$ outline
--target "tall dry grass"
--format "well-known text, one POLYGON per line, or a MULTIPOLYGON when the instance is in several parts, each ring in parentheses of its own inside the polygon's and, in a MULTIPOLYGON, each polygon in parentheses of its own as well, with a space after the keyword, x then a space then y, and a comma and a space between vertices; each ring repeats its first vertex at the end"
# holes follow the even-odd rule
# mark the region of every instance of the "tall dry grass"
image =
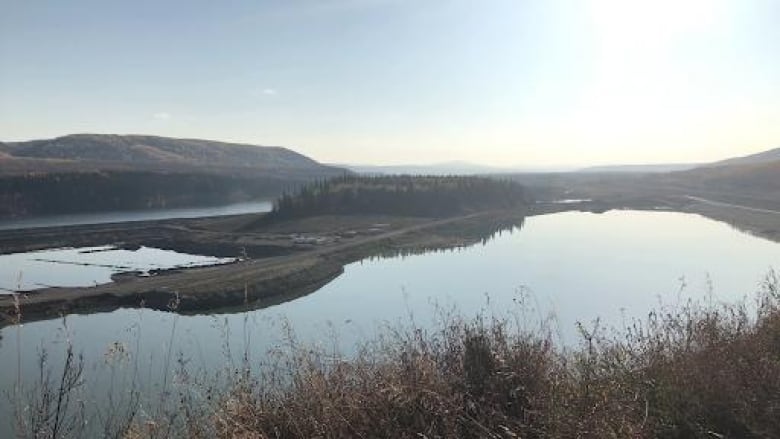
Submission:
POLYGON ((129 439, 153 437, 236 438, 568 438, 780 438, 780 279, 772 272, 754 303, 712 305, 691 303, 672 309, 660 309, 618 332, 609 332, 597 324, 581 327, 580 345, 574 349, 558 346, 549 331, 526 328, 514 320, 489 316, 468 319, 450 314, 434 331, 413 326, 387 331, 348 356, 294 342, 267 355, 266 363, 256 368, 245 354, 225 384, 194 380, 183 361, 178 362, 177 382, 167 409, 133 412, 133 418, 120 423, 109 435, 129 439))

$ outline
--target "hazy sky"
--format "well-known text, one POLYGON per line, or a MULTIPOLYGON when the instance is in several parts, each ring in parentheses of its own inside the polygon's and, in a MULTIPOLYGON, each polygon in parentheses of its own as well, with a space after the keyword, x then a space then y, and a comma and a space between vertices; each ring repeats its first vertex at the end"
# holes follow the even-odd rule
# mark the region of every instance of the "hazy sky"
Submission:
POLYGON ((24 140, 78 132, 142 133, 288 146, 324 162, 399 163, 465 160, 488 164, 529 166, 704 161, 780 147, 780 1, 776 0, 495 0, 330 0, 226 1, 0 0, 0 140, 24 140))

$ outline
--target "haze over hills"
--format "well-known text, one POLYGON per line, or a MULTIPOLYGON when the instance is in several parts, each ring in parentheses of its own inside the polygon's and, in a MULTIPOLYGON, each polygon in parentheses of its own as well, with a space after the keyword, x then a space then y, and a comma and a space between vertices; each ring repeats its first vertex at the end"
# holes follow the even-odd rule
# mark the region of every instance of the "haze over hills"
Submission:
POLYGON ((780 161, 780 148, 773 149, 750 155, 723 160, 709 164, 708 166, 723 166, 740 165, 764 163, 776 161, 780 161))
POLYGON ((590 173, 665 173, 694 170, 694 169, 738 165, 755 164, 766 163, 780 160, 780 148, 770 150, 742 157, 731 158, 715 162, 707 163, 673 163, 651 164, 623 164, 596 166, 585 167, 577 170, 577 172, 590 173))
POLYGON ((692 197, 753 208, 775 210, 780 211, 780 160, 776 159, 778 150, 770 150, 744 158, 732 159, 706 164, 690 169, 661 172, 649 172, 643 169, 635 171, 611 171, 616 167, 606 167, 599 171, 536 174, 522 173, 507 176, 523 184, 540 200, 583 199, 608 200, 619 203, 655 205, 656 200, 672 197, 678 201, 692 197))
POLYGON ((670 179, 684 181, 688 183, 720 190, 763 193, 763 195, 780 198, 780 147, 748 156, 729 159, 707 164, 688 170, 680 172, 674 172, 669 174, 670 179))
POLYGON ((723 183, 740 184, 744 185, 749 184, 757 187, 770 188, 780 191, 780 160, 772 161, 734 164, 719 166, 702 167, 677 174, 691 178, 697 178, 705 182, 714 182, 718 181, 723 183))
POLYGON ((780 149, 775 149, 744 157, 721 161, 682 172, 668 174, 668 180, 684 186, 714 193, 722 193, 762 201, 767 201, 772 204, 759 203, 765 207, 780 208, 780 149))
POLYGON ((430 175, 434 176, 455 175, 476 175, 499 174, 526 172, 561 172, 571 170, 567 168, 557 167, 524 167, 520 166, 510 167, 501 167, 484 165, 461 161, 440 162, 442 163, 422 164, 386 165, 354 165, 350 164, 338 165, 359 174, 370 175, 430 175))
POLYGON ((586 167, 578 170, 577 172, 600 173, 600 172, 613 173, 660 173, 689 170, 701 166, 701 164, 687 163, 682 163, 680 164, 646 164, 624 165, 610 165, 586 167))
MULTIPOLYGON (((351 172, 343 168, 325 165, 286 148, 257 146, 196 139, 182 139, 140 135, 75 134, 51 139, 0 143, 0 216, 21 216, 35 214, 193 206, 207 204, 220 204, 262 198, 273 198, 309 181, 327 178, 351 172)), ((605 184, 619 190, 625 182, 633 180, 639 185, 673 187, 680 191, 716 191, 755 199, 780 201, 780 148, 752 155, 703 165, 686 164, 598 166, 577 170, 494 167, 462 162, 448 162, 428 165, 348 166, 352 172, 374 175, 385 174, 470 175, 478 174, 529 175, 523 181, 536 186, 563 186, 574 188, 605 184), (615 181, 601 177, 609 174, 626 177, 615 181)))

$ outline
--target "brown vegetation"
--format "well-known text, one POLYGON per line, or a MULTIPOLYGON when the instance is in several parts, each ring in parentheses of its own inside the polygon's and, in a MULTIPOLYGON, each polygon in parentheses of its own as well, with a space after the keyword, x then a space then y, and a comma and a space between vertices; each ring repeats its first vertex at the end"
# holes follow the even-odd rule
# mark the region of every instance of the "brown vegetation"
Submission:
POLYGON ((586 437, 657 437, 661 438, 778 437, 780 429, 780 321, 776 279, 768 285, 754 319, 744 307, 706 308, 690 305, 674 312, 652 312, 646 322, 630 327, 622 338, 603 337, 597 327, 592 332, 582 328, 582 347, 569 354, 556 349, 548 334, 513 330, 511 321, 497 319, 469 321, 451 319, 435 334, 414 328, 394 334, 352 360, 329 360, 320 354, 303 353, 291 358, 288 385, 281 390, 253 381, 242 382, 220 401, 210 421, 220 437, 486 437, 499 438, 586 437))
POLYGON ((285 148, 241 144, 195 139, 184 139, 139 135, 122 135, 76 134, 56 138, 0 144, 0 152, 18 159, 39 160, 54 160, 103 164, 107 166, 112 163, 122 163, 134 170, 146 170, 145 165, 152 163, 161 163, 194 167, 213 166, 260 169, 302 169, 313 171, 326 168, 315 161, 285 148))
MULTIPOLYGON (((105 435, 128 438, 169 437, 276 438, 340 438, 344 437, 431 438, 469 437, 480 438, 636 437, 647 438, 765 438, 780 437, 780 281, 771 273, 755 306, 739 305, 721 306, 690 304, 676 309, 651 312, 645 321, 632 324, 618 335, 606 336, 596 321, 592 328, 582 326, 580 347, 571 350, 557 346, 546 328, 529 329, 526 320, 485 317, 468 320, 447 313, 436 331, 413 327, 389 330, 348 357, 293 342, 267 355, 267 363, 256 368, 247 361, 235 370, 224 389, 215 380, 197 385, 181 363, 180 385, 169 392, 166 408, 128 409, 126 419, 112 419, 111 428, 104 429, 105 435)), ((50 421, 32 436, 57 438, 50 421)), ((29 407, 18 414, 31 416, 29 407)), ((29 425, 22 416, 18 425, 29 425)), ((63 400, 69 397, 66 385, 63 400)))

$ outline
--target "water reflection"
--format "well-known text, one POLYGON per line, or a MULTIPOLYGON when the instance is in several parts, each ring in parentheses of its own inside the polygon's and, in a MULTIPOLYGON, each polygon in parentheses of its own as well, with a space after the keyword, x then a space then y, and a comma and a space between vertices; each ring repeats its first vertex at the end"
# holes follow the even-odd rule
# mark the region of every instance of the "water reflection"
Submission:
MULTIPOLYGON (((138 296, 117 297, 111 296, 93 300, 81 300, 68 306, 69 312, 75 314, 88 314, 92 312, 107 312, 122 307, 145 307, 191 315, 244 312, 278 305, 299 298, 316 291, 333 280, 341 271, 334 271, 339 265, 362 260, 368 261, 459 250, 478 244, 484 245, 505 233, 521 229, 524 219, 523 213, 519 211, 501 215, 477 216, 464 220, 445 224, 397 237, 385 244, 337 254, 329 264, 335 268, 318 270, 319 277, 311 277, 315 271, 308 270, 298 283, 285 282, 273 293, 254 297, 243 290, 221 294, 213 299, 201 296, 192 299, 185 296, 181 307, 170 309, 168 302, 179 299, 170 292, 153 292, 138 296)), ((5 284, 0 280, 0 292, 24 291, 54 286, 63 287, 91 286, 109 282, 121 273, 124 277, 146 275, 152 271, 228 263, 236 259, 200 256, 144 247, 132 251, 110 247, 93 247, 74 249, 61 249, 4 255, 0 255, 0 279, 6 278, 5 284)), ((27 308, 26 321, 52 318, 58 316, 62 305, 55 303, 50 307, 27 308)), ((1 318, 2 324, 12 324, 13 318, 1 318)), ((8 315, 17 314, 12 309, 8 315)))
POLYGON ((405 258, 411 256, 438 253, 458 252, 475 245, 486 245, 493 240, 507 234, 511 234, 521 230, 525 221, 525 217, 520 215, 484 218, 475 219, 467 222, 441 226, 430 232, 426 232, 423 238, 413 235, 407 238, 406 244, 403 240, 394 246, 378 248, 375 253, 361 259, 367 261, 396 258, 405 258))
POLYGON ((147 247, 141 247, 134 250, 120 249, 108 246, 68 249, 59 249, 0 255, 0 294, 51 287, 74 287, 91 286, 111 282, 113 277, 121 273, 131 272, 135 275, 148 276, 156 271, 228 263, 234 261, 234 258, 218 258, 207 256, 194 255, 147 247))
MULTIPOLYGON (((192 370, 223 371, 232 363, 237 365, 247 348, 251 365, 262 363, 269 349, 288 345, 289 327, 301 341, 347 352, 359 341, 373 336, 387 324, 412 321, 425 328, 436 323, 438 310, 455 308, 469 316, 484 311, 506 316, 515 313, 529 325, 550 320, 563 343, 577 343, 577 321, 588 327, 599 316, 604 327, 617 328, 655 308, 691 300, 733 302, 752 295, 771 266, 780 267, 780 245, 733 230, 730 226, 694 215, 665 212, 612 211, 605 214, 563 213, 498 224, 476 230, 464 244, 486 243, 452 251, 424 253, 408 245, 380 249, 375 258, 349 264, 342 275, 310 295, 258 309, 232 309, 221 315, 185 315, 141 309, 121 309, 108 313, 68 316, 68 336, 87 360, 95 400, 103 394, 111 378, 105 364, 105 353, 115 342, 125 343, 143 378, 143 391, 152 396, 174 372, 165 366, 169 352, 184 359, 192 370)), ((65 338, 62 321, 50 320, 3 328, 0 350, 1 389, 13 389, 19 359, 24 380, 34 381, 36 355, 43 348, 51 350, 51 366, 56 369, 65 338)), ((448 232, 446 228, 428 236, 427 250, 436 250, 448 232)), ((7 419, 8 408, 0 406, 0 414, 7 419)))
POLYGON ((0 230, 5 230, 89 224, 97 224, 157 220, 180 218, 192 218, 266 212, 271 211, 272 201, 262 200, 215 206, 211 206, 184 208, 156 209, 137 211, 100 212, 93 213, 53 215, 0 219, 0 230))

